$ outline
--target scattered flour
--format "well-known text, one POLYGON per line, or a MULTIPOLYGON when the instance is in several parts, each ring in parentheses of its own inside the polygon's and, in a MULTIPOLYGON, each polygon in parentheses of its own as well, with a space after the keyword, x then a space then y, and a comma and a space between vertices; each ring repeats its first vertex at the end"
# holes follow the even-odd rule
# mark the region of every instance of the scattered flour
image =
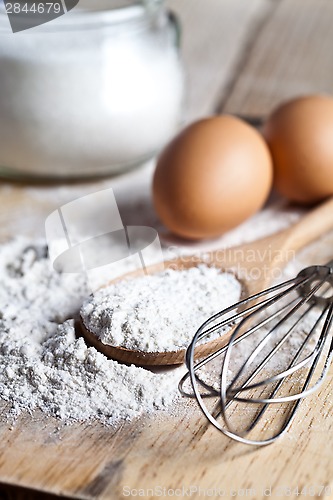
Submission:
POLYGON ((76 339, 73 317, 88 294, 83 277, 76 275, 55 273, 46 257, 46 249, 43 243, 35 245, 24 239, 18 239, 0 247, 0 397, 10 403, 14 416, 25 410, 31 411, 38 408, 49 414, 68 420, 98 419, 111 424, 119 420, 128 419, 170 405, 177 395, 177 386, 180 375, 178 370, 162 373, 153 373, 145 369, 122 365, 108 359, 93 348, 88 348, 81 337, 76 339))
POLYGON ((127 281, 122 281, 101 289, 83 304, 81 311, 81 316, 86 327, 93 333, 105 344, 148 352, 157 352, 176 351, 187 347, 199 326, 212 315, 239 301, 241 293, 241 284, 231 273, 222 273, 218 268, 201 265, 181 271, 168 269, 157 275, 149 275, 127 281))

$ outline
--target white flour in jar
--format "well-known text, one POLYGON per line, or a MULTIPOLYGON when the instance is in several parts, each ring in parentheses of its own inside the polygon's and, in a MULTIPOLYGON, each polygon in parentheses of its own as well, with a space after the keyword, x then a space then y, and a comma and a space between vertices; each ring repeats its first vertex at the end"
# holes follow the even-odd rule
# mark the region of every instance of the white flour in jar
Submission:
POLYGON ((154 275, 149 275, 127 281, 122 281, 101 289, 85 302, 81 310, 81 316, 86 327, 93 333, 105 344, 148 352, 157 352, 176 351, 187 347, 199 326, 210 316, 239 301, 241 293, 241 283, 231 274, 222 272, 217 268, 202 264, 185 270, 167 269, 161 273, 154 275))
POLYGON ((161 148, 170 138, 179 124, 183 91, 183 76, 171 26, 167 19, 159 30, 150 28, 143 5, 110 11, 109 2, 103 2, 105 9, 95 13, 93 3, 89 0, 51 23, 13 34, 10 30, 7 16, 0 10, 0 167, 24 174, 72 177, 116 172, 142 162, 161 148))
MULTIPOLYGON (((92 347, 87 347, 82 338, 76 338, 72 319, 89 293, 85 285, 84 278, 74 274, 59 274, 53 270, 46 256, 45 244, 34 244, 26 239, 17 239, 0 247, 0 397, 8 403, 14 416, 24 410, 31 411, 39 408, 46 413, 67 420, 80 420, 97 419, 110 424, 137 416, 144 412, 152 412, 165 407, 170 407, 178 396, 178 382, 181 376, 178 368, 162 373, 154 373, 146 369, 123 365, 108 359, 92 347)), ((222 280, 219 290, 220 296, 214 298, 214 305, 201 313, 205 319, 211 310, 225 305, 223 292, 239 293, 235 281, 222 280)), ((210 293, 215 291, 217 274, 206 269, 200 278, 194 275, 192 283, 192 299, 198 291, 197 287, 206 287, 210 280, 210 293)), ((183 293, 176 308, 173 298, 174 313, 181 314, 183 293)), ((157 316, 154 306, 148 313, 148 322, 157 316)), ((195 310, 197 304, 190 305, 187 298, 185 304, 195 310)), ((189 339, 194 332, 187 332, 189 339)), ((202 320, 197 316, 196 321, 202 320)))

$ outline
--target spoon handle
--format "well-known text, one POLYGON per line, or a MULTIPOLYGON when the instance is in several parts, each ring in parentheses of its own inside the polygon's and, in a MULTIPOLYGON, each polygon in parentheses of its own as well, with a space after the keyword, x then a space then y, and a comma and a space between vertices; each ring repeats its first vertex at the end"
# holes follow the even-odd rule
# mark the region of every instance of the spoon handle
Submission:
POLYGON ((333 229, 333 196, 316 208, 312 210, 286 232, 287 236, 284 246, 285 249, 296 252, 323 235, 333 229))

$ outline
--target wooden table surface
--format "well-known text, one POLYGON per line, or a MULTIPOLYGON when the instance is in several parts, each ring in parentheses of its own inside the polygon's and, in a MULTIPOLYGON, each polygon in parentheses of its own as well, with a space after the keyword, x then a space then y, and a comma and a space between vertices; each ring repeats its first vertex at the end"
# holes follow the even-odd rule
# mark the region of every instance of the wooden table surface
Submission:
MULTIPOLYGON (((125 423, 119 428, 113 429, 90 423, 67 426, 42 414, 24 415, 11 427, 6 420, 6 404, 0 407, 0 498, 51 498, 50 493, 75 498, 124 499, 124 487, 135 489, 198 487, 202 490, 191 496, 203 496, 210 487, 226 491, 224 498, 241 497, 261 499, 266 497, 295 498, 298 493, 287 488, 333 486, 333 435, 332 372, 321 391, 303 406, 288 436, 274 445, 260 450, 251 449, 227 440, 206 424, 200 412, 190 401, 170 416, 163 412, 155 418, 143 418, 133 424, 125 423)), ((180 16, 183 27, 183 57, 187 75, 186 122, 209 114, 226 111, 255 119, 264 117, 282 99, 303 93, 318 92, 333 92, 333 0, 170 0, 169 4, 180 16)), ((0 185, 0 238, 5 239, 20 234, 43 236, 45 218, 53 208, 80 195, 109 185, 121 190, 120 178, 65 186, 30 186, 2 181, 0 185)), ((148 189, 151 172, 149 168, 128 176, 143 175, 143 188, 148 189)), ((317 256, 333 242, 332 235, 314 250, 317 256)), ((308 256, 304 260, 313 258, 313 249, 308 256)))

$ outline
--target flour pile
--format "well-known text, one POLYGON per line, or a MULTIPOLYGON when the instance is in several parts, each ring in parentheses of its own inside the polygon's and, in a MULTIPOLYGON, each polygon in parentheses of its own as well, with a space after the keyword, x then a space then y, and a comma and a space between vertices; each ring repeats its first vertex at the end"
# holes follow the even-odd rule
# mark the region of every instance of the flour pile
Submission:
POLYGON ((0 247, 0 397, 10 403, 12 414, 16 415, 25 410, 31 411, 38 408, 49 414, 68 420, 78 420, 97 419, 110 424, 170 405, 177 395, 177 384, 180 376, 177 370, 159 375, 134 366, 129 367, 110 360, 93 348, 88 348, 82 338, 76 338, 72 319, 89 293, 83 278, 76 275, 55 273, 47 257, 44 244, 33 245, 27 240, 19 239, 0 247))
MULTIPOLYGON (((49 260, 44 242, 33 244, 28 240, 21 238, 0 246, 0 397, 8 402, 11 414, 16 415, 39 408, 48 414, 72 421, 79 420, 97 419, 110 424, 172 405, 178 394, 178 382, 181 376, 182 368, 160 373, 133 366, 126 366, 108 359, 94 348, 87 346, 82 338, 76 338, 73 318, 77 315, 80 307, 89 294, 84 277, 76 274, 60 274, 53 269, 49 260)), ((148 281, 123 283, 111 291, 116 304, 120 290, 127 299, 127 338, 129 343, 132 335, 146 329, 145 342, 148 346, 150 334, 155 347, 172 350, 177 345, 184 347, 202 321, 239 297, 240 285, 232 276, 220 273, 217 269, 202 266, 189 272, 168 271, 161 277, 146 277, 148 281)), ((112 316, 106 307, 102 316, 107 324, 112 316)))
MULTIPOLYGON (((147 275, 128 282, 122 281, 101 289, 91 298, 85 302, 81 310, 81 316, 86 327, 106 344, 147 352, 156 352, 177 351, 187 347, 199 326, 212 315, 239 301, 241 294, 241 284, 231 273, 223 273, 217 268, 201 264, 196 267, 183 270, 168 269, 156 275, 147 275)), ((209 335, 205 340, 210 340, 209 335)))

